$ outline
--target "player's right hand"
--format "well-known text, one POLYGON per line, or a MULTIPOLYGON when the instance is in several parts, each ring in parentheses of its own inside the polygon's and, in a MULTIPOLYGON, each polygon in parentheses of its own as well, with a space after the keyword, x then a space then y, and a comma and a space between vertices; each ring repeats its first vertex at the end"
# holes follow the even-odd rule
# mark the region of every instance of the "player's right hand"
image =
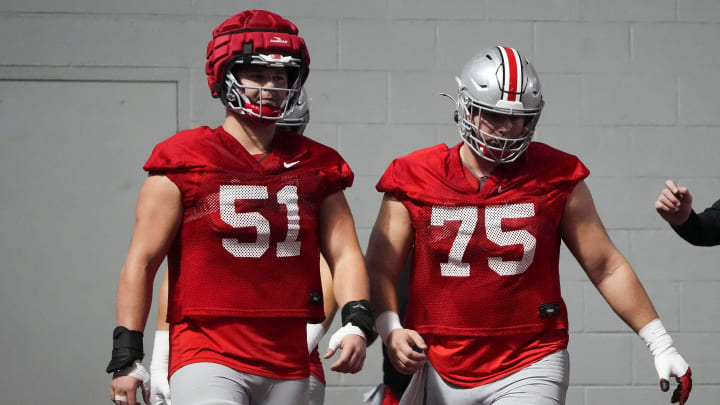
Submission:
POLYGON ((660 216, 666 221, 672 225, 680 225, 686 222, 689 217, 692 210, 692 197, 687 187, 679 187, 671 180, 666 180, 664 189, 662 190, 655 203, 655 207, 660 216))
POLYGON ((142 390, 142 394, 145 404, 150 404, 150 375, 140 361, 136 361, 132 365, 120 370, 116 371, 113 375, 111 386, 111 401, 117 405, 134 405, 138 404, 136 397, 137 388, 140 387, 142 390))
POLYGON ((390 361, 398 372, 409 375, 423 369, 426 359, 424 351, 428 348, 423 339, 416 331, 409 329, 394 329, 388 336, 386 344, 390 361))

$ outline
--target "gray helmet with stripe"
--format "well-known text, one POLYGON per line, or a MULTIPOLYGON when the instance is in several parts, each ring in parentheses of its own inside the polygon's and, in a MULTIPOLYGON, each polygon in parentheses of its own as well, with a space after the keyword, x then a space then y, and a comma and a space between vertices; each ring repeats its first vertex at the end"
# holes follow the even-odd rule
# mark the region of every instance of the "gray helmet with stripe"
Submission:
POLYGON ((460 76, 455 78, 458 84, 458 97, 456 101, 456 119, 461 137, 476 154, 488 160, 498 163, 509 163, 515 161, 529 146, 544 103, 539 78, 532 64, 515 49, 501 46, 485 48, 465 64, 460 76), (473 123, 473 116, 479 114, 481 118, 483 111, 525 117, 525 130, 520 138, 510 139, 497 136, 480 130, 479 126, 473 123))
POLYGON ((285 117, 277 122, 276 126, 302 135, 309 121, 309 105, 307 95, 303 86, 300 90, 299 95, 293 103, 288 109, 285 117))

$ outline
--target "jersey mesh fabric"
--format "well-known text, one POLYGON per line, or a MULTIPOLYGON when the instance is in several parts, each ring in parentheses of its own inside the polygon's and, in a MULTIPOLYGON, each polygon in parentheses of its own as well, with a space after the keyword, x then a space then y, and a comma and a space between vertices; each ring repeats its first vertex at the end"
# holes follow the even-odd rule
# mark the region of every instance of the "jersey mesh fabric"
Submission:
POLYGON ((533 143, 518 162, 498 167, 479 190, 466 180, 459 154, 461 144, 449 149, 443 145, 425 149, 395 160, 378 183, 377 191, 390 192, 401 200, 411 215, 415 236, 413 267, 410 277, 410 298, 406 326, 424 334, 459 336, 491 336, 534 333, 550 330, 567 330, 566 308, 561 298, 558 267, 560 240, 559 226, 566 199, 577 183, 589 173, 577 158, 539 143, 533 143), (541 305, 552 305, 553 312, 542 313, 541 305))
POLYGON ((318 322, 324 318, 320 286, 317 220, 320 205, 325 197, 352 184, 353 175, 346 163, 335 151, 299 135, 286 136, 276 135, 271 152, 261 162, 257 162, 236 139, 221 127, 214 129, 203 127, 179 133, 157 146, 145 166, 146 171, 165 174, 182 192, 184 204, 184 220, 178 235, 169 249, 169 294, 168 321, 179 322, 185 316, 297 317, 318 322))
POLYGON ((427 341, 428 345, 427 356, 434 368, 443 379, 455 385, 466 388, 472 388, 498 380, 525 368, 555 352, 567 348, 568 340, 568 331, 556 330, 550 330, 537 333, 496 336, 470 337, 432 336, 427 341))
POLYGON ((185 365, 203 362, 217 363, 239 371, 264 377, 280 379, 297 379, 309 377, 309 358, 305 341, 306 326, 304 320, 297 318, 191 318, 187 317, 178 323, 170 324, 170 343, 169 376, 185 365))

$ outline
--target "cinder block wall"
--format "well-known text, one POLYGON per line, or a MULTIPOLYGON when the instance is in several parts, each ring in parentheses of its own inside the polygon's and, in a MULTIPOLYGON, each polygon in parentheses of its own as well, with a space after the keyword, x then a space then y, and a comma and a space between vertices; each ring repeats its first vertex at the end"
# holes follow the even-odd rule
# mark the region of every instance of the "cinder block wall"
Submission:
MULTIPOLYGON (((212 29, 227 16, 247 8, 268 8, 294 20, 309 44, 312 61, 307 89, 311 99, 312 122, 306 134, 338 149, 356 171, 356 183, 347 193, 364 247, 381 199, 373 187, 391 159, 416 149, 442 142, 452 145, 460 141, 451 120, 453 105, 436 93, 455 91, 454 76, 477 49, 499 44, 516 47, 536 64, 547 100, 536 138, 579 156, 593 172, 587 181, 610 235, 641 277, 676 345, 694 369, 695 384, 691 404, 716 404, 720 395, 720 248, 694 248, 681 241, 655 213, 653 203, 668 177, 690 187, 698 210, 720 198, 720 80, 720 3, 716 0, 306 0, 227 1, 223 0, 5 0, 0 3, 0 161, 1 207, 0 338, 0 384, 6 403, 96 403, 107 400, 109 377, 102 372, 109 355, 116 283, 130 237, 135 199, 143 177, 140 168, 154 144, 183 128, 221 123, 223 112, 220 102, 209 97, 204 70, 205 48, 212 29)), ((655 404, 669 402, 669 394, 660 394, 652 360, 642 342, 612 313, 567 250, 563 252, 561 270, 571 323, 571 382, 568 405, 655 404)), ((360 404, 363 393, 381 380, 379 347, 373 346, 363 372, 347 377, 328 372, 327 404, 360 404)), ((145 346, 152 347, 153 308, 145 346)))

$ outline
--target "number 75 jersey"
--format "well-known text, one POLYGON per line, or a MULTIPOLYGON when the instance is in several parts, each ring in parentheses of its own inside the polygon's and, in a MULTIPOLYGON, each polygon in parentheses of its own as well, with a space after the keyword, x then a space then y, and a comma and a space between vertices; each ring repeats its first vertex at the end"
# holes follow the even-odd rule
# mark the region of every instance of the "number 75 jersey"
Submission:
POLYGON ((393 161, 377 185, 378 191, 391 193, 403 203, 410 213, 415 235, 413 265, 410 275, 409 304, 405 325, 423 334, 462 336, 480 336, 528 333, 551 329, 567 329, 567 312, 560 293, 559 271, 560 225, 566 200, 578 182, 587 177, 589 171, 576 157, 534 141, 521 158, 514 163, 498 166, 492 176, 486 179, 479 190, 466 179, 459 153, 462 143, 452 148, 441 145, 421 150, 393 161))
POLYGON ((233 137, 221 128, 202 127, 179 133, 157 145, 144 168, 148 171, 163 174, 176 184, 182 193, 184 208, 183 223, 168 253, 169 285, 168 321, 177 322, 186 316, 299 317, 317 321, 324 319, 319 271, 318 218, 321 203, 327 196, 352 185, 353 175, 346 163, 335 151, 300 135, 276 135, 271 152, 259 162, 233 137))

